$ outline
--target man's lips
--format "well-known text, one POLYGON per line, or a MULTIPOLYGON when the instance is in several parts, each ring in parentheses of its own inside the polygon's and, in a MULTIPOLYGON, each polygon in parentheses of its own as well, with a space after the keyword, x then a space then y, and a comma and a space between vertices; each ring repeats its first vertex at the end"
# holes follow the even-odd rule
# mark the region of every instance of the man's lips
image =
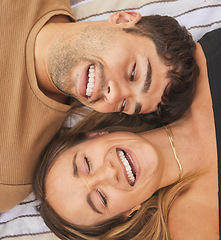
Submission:
POLYGON ((88 70, 90 66, 91 65, 87 65, 83 70, 80 76, 79 86, 78 88, 79 94, 82 96, 80 97, 87 98, 86 95, 86 88, 88 80, 88 70))
POLYGON ((92 93, 93 94, 95 82, 95 67, 92 63, 92 66, 91 64, 88 70, 88 82, 86 88, 86 95, 87 97, 91 97, 92 93))
POLYGON ((95 97, 95 79, 96 81, 95 72, 95 65, 93 64, 89 64, 91 65, 87 65, 85 69, 84 67, 83 73, 81 74, 80 79, 79 92, 82 97, 87 99, 89 98, 91 99, 94 95, 95 97))
POLYGON ((133 158, 132 154, 130 154, 129 155, 128 150, 117 148, 116 151, 122 167, 123 169, 124 174, 126 178, 126 179, 131 186, 134 186, 137 180, 138 174, 139 169, 138 169, 137 165, 135 158, 133 158))

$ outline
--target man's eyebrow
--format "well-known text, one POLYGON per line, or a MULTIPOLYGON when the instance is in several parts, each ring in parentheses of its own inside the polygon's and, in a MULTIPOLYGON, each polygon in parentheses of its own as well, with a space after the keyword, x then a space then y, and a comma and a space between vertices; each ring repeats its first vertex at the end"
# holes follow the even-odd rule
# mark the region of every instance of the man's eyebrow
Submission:
POLYGON ((91 199, 90 194, 88 194, 86 199, 87 201, 87 202, 92 209, 94 211, 99 214, 101 214, 103 213, 99 211, 94 204, 91 199))
POLYGON ((133 115, 138 114, 139 114, 139 113, 141 110, 142 109, 142 105, 140 103, 136 103, 135 109, 133 115))
MULTIPOLYGON (((148 90, 151 84, 152 69, 149 60, 148 62, 148 66, 146 75, 146 79, 145 80, 141 91, 143 92, 141 93, 146 93, 148 90)), ((142 108, 142 105, 141 104, 137 102, 135 106, 134 113, 132 114, 139 114, 142 108)))
POLYGON ((142 90, 143 93, 146 93, 148 90, 151 84, 152 69, 150 64, 148 60, 148 67, 146 77, 142 90))
POLYGON ((77 153, 76 153, 73 158, 73 173, 75 177, 78 177, 79 176, 78 171, 77 165, 76 162, 77 153))

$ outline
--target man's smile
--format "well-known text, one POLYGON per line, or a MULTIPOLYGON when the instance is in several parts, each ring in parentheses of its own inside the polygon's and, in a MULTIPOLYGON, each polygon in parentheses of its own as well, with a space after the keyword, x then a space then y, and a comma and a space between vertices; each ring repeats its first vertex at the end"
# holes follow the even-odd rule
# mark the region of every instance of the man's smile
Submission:
POLYGON ((86 89, 86 95, 87 97, 91 97, 91 95, 92 95, 95 83, 95 67, 92 63, 92 66, 91 64, 88 70, 88 81, 86 89))

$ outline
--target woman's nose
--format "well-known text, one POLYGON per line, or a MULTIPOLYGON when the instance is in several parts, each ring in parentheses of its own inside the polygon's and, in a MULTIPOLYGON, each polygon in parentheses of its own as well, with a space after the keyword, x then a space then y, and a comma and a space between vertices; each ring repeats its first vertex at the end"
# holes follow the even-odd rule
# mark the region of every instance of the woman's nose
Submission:
POLYGON ((109 81, 107 90, 105 96, 105 101, 109 103, 115 103, 119 101, 120 100, 127 99, 130 95, 130 90, 128 86, 122 81, 116 82, 118 81, 109 81))
POLYGON ((118 183, 117 170, 112 164, 111 162, 107 161, 99 168, 93 173, 90 176, 89 183, 91 187, 93 187, 99 184, 105 185, 109 184, 110 185, 115 185, 118 183))

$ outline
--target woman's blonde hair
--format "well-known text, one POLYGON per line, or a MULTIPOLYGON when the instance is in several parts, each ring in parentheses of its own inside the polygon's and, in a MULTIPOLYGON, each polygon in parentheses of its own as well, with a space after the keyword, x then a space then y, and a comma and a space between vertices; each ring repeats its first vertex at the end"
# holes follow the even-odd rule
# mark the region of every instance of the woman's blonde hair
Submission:
POLYGON ((120 215, 100 225, 88 228, 82 227, 80 228, 67 222, 63 219, 55 212, 47 201, 45 190, 45 179, 49 171, 59 154, 66 150, 70 147, 86 140, 87 131, 96 131, 101 128, 110 132, 119 130, 124 131, 129 131, 138 132, 145 131, 151 127, 134 118, 132 121, 130 116, 129 118, 131 122, 127 122, 127 115, 118 117, 120 115, 108 114, 92 113, 89 117, 90 121, 87 119, 81 122, 73 128, 62 133, 60 132, 56 135, 42 155, 42 160, 36 171, 33 183, 33 189, 38 199, 42 200, 39 209, 40 213, 48 227, 60 238, 65 240, 74 239, 94 240, 103 239, 107 240, 112 239, 149 240, 169 240, 170 236, 168 226, 168 215, 172 204, 181 191, 187 188, 198 176, 198 174, 192 174, 183 178, 179 181, 173 184, 161 189, 156 192, 147 200, 141 204, 141 208, 134 213, 130 218, 126 218, 120 215), (132 128, 127 128, 131 125, 135 126, 132 128), (107 126, 115 125, 115 127, 107 127, 107 126), (124 121, 121 120, 125 117, 124 121))

